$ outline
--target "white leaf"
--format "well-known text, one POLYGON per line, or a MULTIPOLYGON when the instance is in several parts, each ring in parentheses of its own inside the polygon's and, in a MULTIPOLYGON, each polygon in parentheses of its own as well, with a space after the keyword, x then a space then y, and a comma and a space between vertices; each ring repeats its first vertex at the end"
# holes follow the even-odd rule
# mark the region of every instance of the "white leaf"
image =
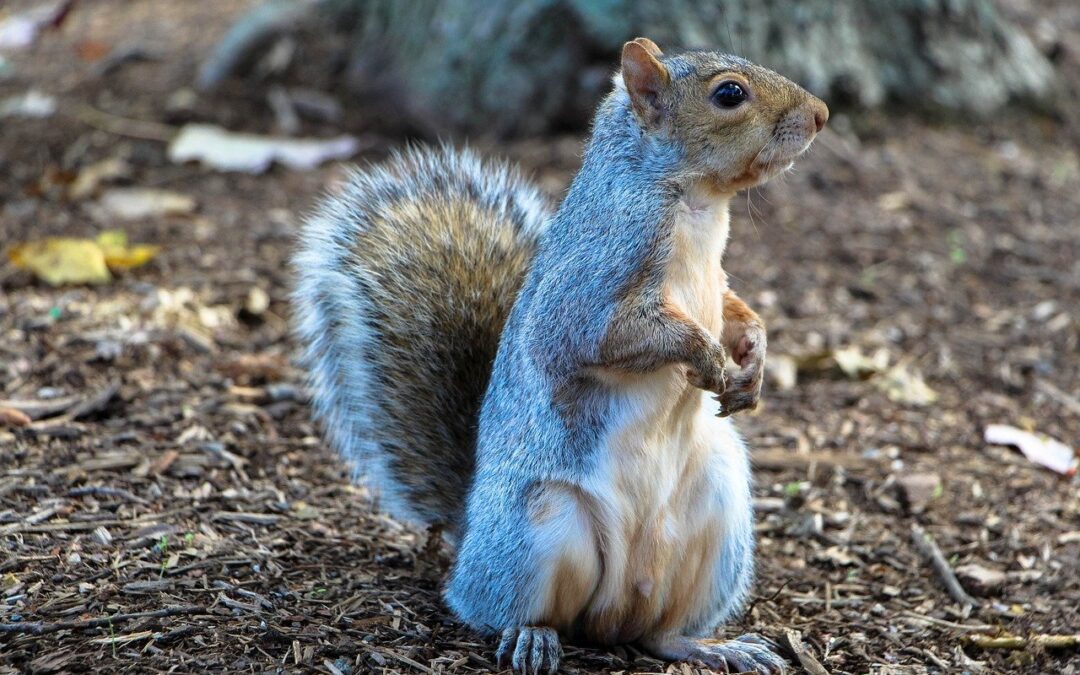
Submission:
POLYGON ((1071 475, 1076 472, 1077 465, 1073 449, 1052 438, 1041 436, 1007 425, 989 424, 984 433, 984 440, 991 444, 1015 446, 1032 462, 1062 474, 1071 475))
POLYGON ((114 188, 105 192, 100 199, 101 206, 113 216, 126 220, 133 220, 172 215, 185 215, 194 212, 196 201, 189 196, 169 191, 145 188, 114 188))
POLYGON ((259 173, 266 171, 275 160, 295 169, 311 169, 328 160, 346 158, 354 154, 359 148, 359 140, 350 136, 341 136, 327 140, 311 139, 301 139, 234 133, 212 125, 190 124, 184 126, 170 144, 168 154, 171 161, 177 163, 196 160, 220 170, 259 173))

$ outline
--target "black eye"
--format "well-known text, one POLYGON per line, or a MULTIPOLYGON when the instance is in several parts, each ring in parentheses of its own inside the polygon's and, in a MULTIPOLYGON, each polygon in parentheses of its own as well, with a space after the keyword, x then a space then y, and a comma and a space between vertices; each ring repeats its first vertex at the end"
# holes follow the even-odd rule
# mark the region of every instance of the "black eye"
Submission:
POLYGON ((720 84, 715 90, 712 95, 712 100, 715 105, 722 108, 733 108, 746 101, 748 97, 742 86, 735 82, 731 81, 727 81, 720 84))

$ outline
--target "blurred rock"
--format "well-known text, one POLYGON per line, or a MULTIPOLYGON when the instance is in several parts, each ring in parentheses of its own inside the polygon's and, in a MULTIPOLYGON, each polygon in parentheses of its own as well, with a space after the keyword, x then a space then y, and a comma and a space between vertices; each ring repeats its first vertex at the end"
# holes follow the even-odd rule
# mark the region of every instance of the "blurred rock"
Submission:
POLYGON ((990 595, 996 593, 1007 582, 1008 578, 1004 572, 984 567, 977 564, 968 564, 956 567, 955 571, 964 588, 977 595, 990 595))
POLYGON ((937 473, 917 473, 898 476, 896 482, 899 499, 909 513, 916 514, 924 512, 931 501, 939 495, 942 488, 940 477, 937 473))

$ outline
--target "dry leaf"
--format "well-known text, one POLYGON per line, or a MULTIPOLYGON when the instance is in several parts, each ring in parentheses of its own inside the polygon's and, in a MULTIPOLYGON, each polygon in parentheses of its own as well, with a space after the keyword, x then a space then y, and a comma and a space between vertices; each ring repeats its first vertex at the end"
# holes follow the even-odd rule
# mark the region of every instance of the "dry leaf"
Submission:
POLYGON ((99 245, 92 240, 68 238, 49 238, 44 240, 16 245, 8 251, 9 258, 15 266, 29 270, 42 280, 51 285, 94 283, 106 283, 112 278, 106 265, 104 253, 99 245))
POLYGON ((886 212, 901 210, 908 207, 911 203, 911 195, 904 191, 896 191, 883 194, 878 197, 877 203, 879 208, 886 212))
POLYGON ((215 126, 202 124, 188 124, 182 128, 169 145, 168 156, 175 163, 197 160, 213 168, 224 171, 239 171, 251 173, 263 173, 276 161, 292 168, 311 169, 328 160, 346 158, 357 152, 360 144, 355 137, 341 136, 330 139, 299 139, 234 133, 215 126))
POLYGON ((787 391, 792 389, 796 386, 798 367, 797 362, 792 357, 782 354, 772 355, 766 360, 766 375, 769 377, 771 384, 781 391, 787 391))
POLYGON ((110 270, 123 271, 146 264, 159 252, 160 247, 149 245, 128 245, 125 232, 113 230, 101 233, 96 240, 69 238, 48 238, 44 240, 15 245, 8 250, 8 257, 15 266, 31 271, 40 279, 53 286, 66 284, 105 283, 113 279, 110 270))
POLYGON ((184 215, 192 213, 196 206, 195 200, 189 196, 164 190, 141 188, 114 188, 107 191, 101 196, 100 204, 109 214, 120 219, 131 220, 174 215, 184 215))
POLYGON ((918 372, 901 366, 896 366, 875 380, 876 386, 895 402, 918 406, 929 405, 937 401, 938 395, 932 388, 928 386, 918 372))
POLYGON ((124 159, 113 157, 89 165, 81 169, 68 190, 68 195, 71 199, 78 200, 85 199, 94 193, 102 183, 130 175, 131 167, 124 159))
POLYGON ((859 564, 859 559, 840 546, 830 546, 814 555, 815 559, 825 562, 830 562, 838 567, 847 566, 855 566, 859 564))
POLYGON ((110 269, 123 271, 144 265, 155 257, 160 250, 160 246, 150 245, 139 245, 129 246, 126 233, 118 230, 110 230, 100 233, 96 241, 104 253, 106 263, 110 269))
POLYGON ((846 376, 852 379, 866 379, 886 369, 889 361, 887 350, 878 348, 871 356, 864 355, 861 348, 857 346, 851 346, 833 350, 826 349, 797 355, 793 360, 798 372, 807 373, 823 372, 838 370, 846 376))
POLYGON ((899 364, 873 379, 873 383, 877 388, 885 393, 890 400, 907 405, 920 406, 929 405, 937 401, 938 397, 937 393, 927 385, 918 372, 904 364, 899 364))
POLYGON ((866 379, 888 368, 888 352, 883 349, 878 349, 871 356, 864 355, 857 345, 835 350, 831 355, 839 369, 848 377, 852 379, 866 379))
POLYGON ((1008 425, 995 424, 987 427, 984 433, 984 440, 990 444, 1015 446, 1032 462, 1065 475, 1074 475, 1077 469, 1077 462, 1073 449, 1053 438, 1034 434, 1008 425))

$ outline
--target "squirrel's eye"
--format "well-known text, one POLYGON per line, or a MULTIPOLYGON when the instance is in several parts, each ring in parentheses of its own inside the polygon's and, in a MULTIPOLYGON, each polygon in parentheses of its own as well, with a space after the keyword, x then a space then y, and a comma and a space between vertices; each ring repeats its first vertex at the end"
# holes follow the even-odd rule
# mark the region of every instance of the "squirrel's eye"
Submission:
POLYGON ((722 108, 734 108, 749 98, 742 86, 735 82, 731 81, 727 81, 720 84, 714 91, 712 95, 712 100, 714 104, 722 108))

